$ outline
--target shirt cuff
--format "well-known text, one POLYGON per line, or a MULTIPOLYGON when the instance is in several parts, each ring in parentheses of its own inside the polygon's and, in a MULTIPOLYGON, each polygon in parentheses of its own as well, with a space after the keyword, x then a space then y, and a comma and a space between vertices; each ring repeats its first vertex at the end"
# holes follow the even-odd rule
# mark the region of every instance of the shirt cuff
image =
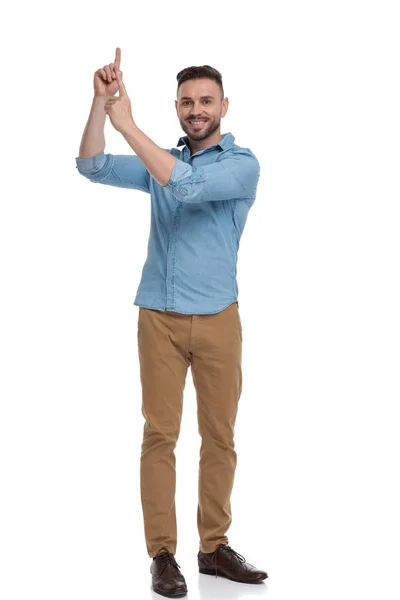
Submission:
POLYGON ((193 171, 193 167, 181 160, 177 159, 174 167, 167 185, 170 186, 174 186, 179 180, 180 184, 182 179, 191 177, 193 171))
POLYGON ((100 170, 104 165, 107 159, 105 155, 104 151, 93 157, 84 158, 80 157, 76 157, 76 163, 78 170, 87 173, 92 172, 94 173, 100 170))

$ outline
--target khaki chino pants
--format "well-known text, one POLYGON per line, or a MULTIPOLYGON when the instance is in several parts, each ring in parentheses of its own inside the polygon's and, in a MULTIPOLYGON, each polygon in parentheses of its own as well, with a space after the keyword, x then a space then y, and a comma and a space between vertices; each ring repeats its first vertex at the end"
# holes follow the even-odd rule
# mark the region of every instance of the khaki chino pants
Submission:
POLYGON ((219 543, 229 543, 226 534, 232 521, 230 500, 237 460, 234 444, 234 429, 240 395, 242 390, 242 330, 238 304, 234 302, 222 311, 214 314, 185 314, 172 311, 161 311, 139 307, 138 326, 138 345, 142 391, 142 412, 145 419, 140 462, 141 496, 146 544, 149 556, 153 558, 163 546, 176 555, 177 537, 177 525, 175 507, 176 476, 174 451, 180 431, 186 375, 190 365, 197 399, 198 426, 202 441, 200 450, 197 522, 201 552, 213 552, 219 543))

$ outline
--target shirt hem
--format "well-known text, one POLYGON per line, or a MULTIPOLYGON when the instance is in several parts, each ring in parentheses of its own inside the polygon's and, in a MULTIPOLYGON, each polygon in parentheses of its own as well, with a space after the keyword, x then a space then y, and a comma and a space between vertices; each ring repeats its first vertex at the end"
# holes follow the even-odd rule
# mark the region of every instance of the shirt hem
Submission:
POLYGON ((191 314, 189 315, 196 314, 216 314, 220 312, 232 304, 238 301, 236 297, 227 304, 220 308, 216 310, 209 311, 205 311, 200 313, 199 312, 185 311, 173 309, 165 309, 165 307, 161 307, 152 305, 145 304, 141 302, 140 303, 135 300, 133 303, 134 305, 139 307, 146 308, 154 310, 158 310, 162 312, 176 312, 182 314, 191 314))

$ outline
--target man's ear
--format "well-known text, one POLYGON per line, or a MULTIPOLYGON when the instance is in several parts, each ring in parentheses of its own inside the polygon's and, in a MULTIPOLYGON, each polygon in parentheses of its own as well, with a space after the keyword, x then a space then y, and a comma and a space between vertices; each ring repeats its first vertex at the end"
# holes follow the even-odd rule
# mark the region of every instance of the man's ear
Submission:
POLYGON ((224 117, 226 114, 228 110, 229 106, 229 100, 226 96, 226 98, 224 98, 222 104, 221 117, 224 117))

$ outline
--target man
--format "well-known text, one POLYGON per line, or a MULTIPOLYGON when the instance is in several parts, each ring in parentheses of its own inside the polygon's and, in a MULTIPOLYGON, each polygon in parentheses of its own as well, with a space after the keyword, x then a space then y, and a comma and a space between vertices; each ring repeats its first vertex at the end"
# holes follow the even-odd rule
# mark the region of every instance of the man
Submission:
POLYGON ((199 469, 199 496, 197 521, 200 540, 198 562, 200 573, 220 575, 236 581, 254 583, 266 578, 268 573, 255 568, 229 546, 226 533, 232 521, 230 500, 236 465, 236 453, 234 449, 234 427, 242 385, 242 331, 237 299, 238 289, 236 278, 237 252, 249 210, 254 202, 260 171, 258 160, 250 150, 236 145, 232 133, 220 134, 220 123, 228 109, 228 98, 224 98, 221 73, 209 66, 190 67, 178 73, 176 109, 181 127, 187 135, 178 141, 179 148, 161 149, 137 127, 132 115, 130 102, 120 69, 121 51, 117 47, 115 61, 96 71, 94 80, 95 96, 76 161, 79 172, 93 182, 149 192, 151 200, 151 223, 147 257, 134 304, 139 306, 138 343, 142 391, 142 411, 145 419, 141 457, 141 495, 147 551, 153 559, 151 567, 153 590, 164 596, 177 597, 187 594, 186 582, 175 559, 177 540, 175 505, 175 449, 180 429, 184 389, 187 371, 190 365, 197 398, 199 431, 202 438, 199 469), (127 140, 136 155, 105 155, 104 124, 107 113, 112 124, 127 140))

